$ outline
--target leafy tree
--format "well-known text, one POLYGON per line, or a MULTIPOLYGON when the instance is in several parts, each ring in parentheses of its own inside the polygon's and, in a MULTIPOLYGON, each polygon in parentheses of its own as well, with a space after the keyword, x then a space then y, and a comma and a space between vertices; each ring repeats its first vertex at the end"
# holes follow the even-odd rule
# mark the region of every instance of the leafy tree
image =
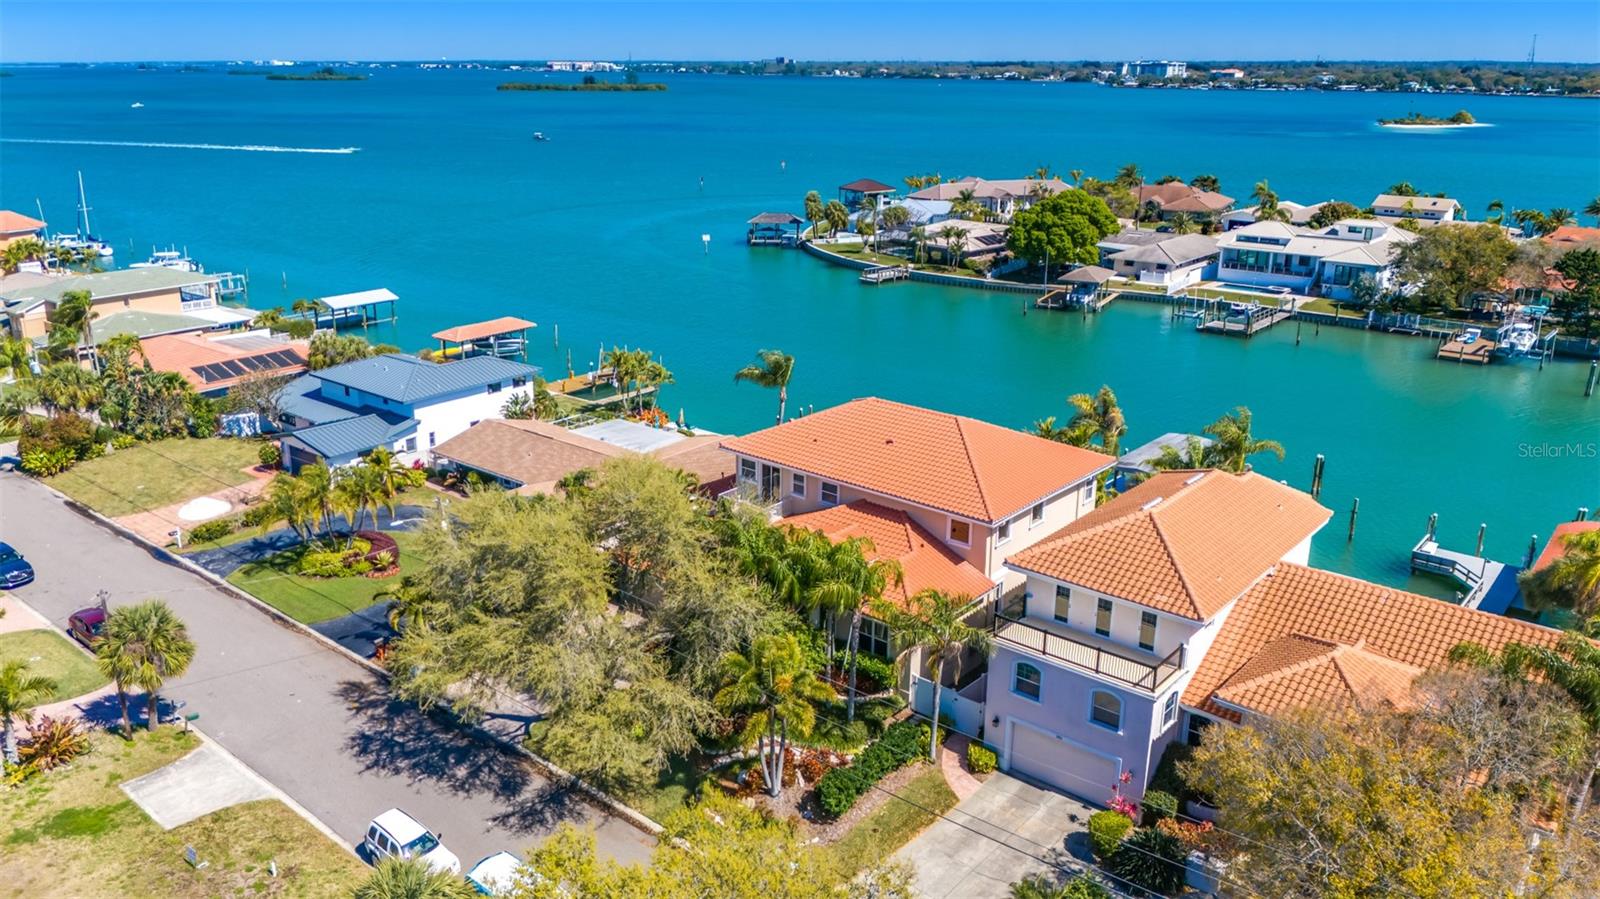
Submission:
POLYGON ((1098 260, 1097 242, 1117 231, 1116 218, 1103 200, 1080 191, 1061 191, 1015 214, 1007 238, 1009 248, 1019 256, 1035 264, 1043 264, 1047 258, 1061 264, 1075 263, 1092 264, 1098 260))
POLYGON ((378 862, 371 874, 351 893, 352 899, 475 899, 477 892, 459 876, 448 871, 434 869, 420 859, 387 858, 378 862))
POLYGON ((0 665, 0 727, 3 731, 4 760, 11 765, 16 765, 20 762, 14 726, 16 718, 31 721, 29 711, 49 698, 57 687, 55 681, 45 676, 30 674, 28 662, 14 658, 0 665))
POLYGON ((158 709, 158 692, 167 680, 184 675, 194 656, 196 646, 189 638, 184 624, 163 600, 150 600, 145 602, 112 610, 105 622, 102 636, 96 646, 96 653, 103 671, 118 684, 125 733, 131 735, 124 690, 128 685, 146 691, 148 704, 148 727, 153 731, 159 726, 158 709))
MULTIPOLYGON (((1560 292, 1552 303, 1552 311, 1561 316, 1572 332, 1584 337, 1592 337, 1600 327, 1600 251, 1592 247, 1584 247, 1564 253, 1552 266, 1565 279, 1571 282, 1571 287, 1560 292)), ((1537 276, 1543 281, 1543 267, 1539 266, 1537 276)))
POLYGON ((1249 470, 1248 457, 1265 452, 1274 454, 1281 462, 1285 454, 1283 446, 1275 440, 1257 439, 1252 434, 1252 415, 1248 407, 1240 406, 1230 413, 1225 413, 1214 422, 1203 429, 1203 433, 1211 437, 1213 442, 1205 451, 1205 462, 1208 467, 1215 467, 1238 474, 1249 470))
POLYGON ((1421 231, 1416 240, 1400 246, 1395 259, 1395 276, 1410 292, 1409 300, 1423 308, 1451 310, 1462 307, 1472 295, 1497 289, 1513 257, 1515 247, 1500 227, 1486 224, 1444 224, 1421 231))
POLYGON ((1307 222, 1310 227, 1317 228, 1326 228, 1343 219, 1361 217, 1361 210, 1353 204, 1347 202, 1330 200, 1322 204, 1309 218, 1307 222))
POLYGON ((1134 189, 1137 183, 1131 186, 1115 181, 1102 181, 1092 178, 1085 178, 1079 188, 1087 195, 1101 199, 1117 218, 1132 218, 1138 213, 1138 201, 1134 189))
POLYGON ((760 637, 752 643, 748 654, 730 653, 723 660, 723 686, 712 699, 716 707, 726 714, 750 712, 746 733, 756 736, 758 757, 767 790, 773 797, 781 793, 783 772, 791 731, 800 739, 809 736, 814 726, 817 704, 834 698, 833 690, 810 670, 800 646, 793 634, 780 634, 760 637))
POLYGON ((1189 182, 1190 186, 1200 190, 1211 192, 1220 192, 1221 186, 1219 180, 1215 175, 1203 174, 1195 177, 1189 182))
POLYGON ((792 378, 795 360, 793 356, 776 349, 764 349, 757 352, 757 361, 736 371, 733 376, 735 383, 746 382, 778 391, 777 424, 783 424, 787 399, 787 388, 792 378))
MULTIPOLYGON (((904 607, 882 600, 875 606, 874 614, 888 625, 897 649, 897 669, 905 664, 907 650, 917 648, 926 650, 926 664, 933 687, 932 704, 936 717, 940 699, 942 671, 947 663, 954 665, 955 677, 959 680, 961 656, 966 649, 987 656, 991 642, 988 630, 968 624, 966 619, 971 614, 971 597, 955 596, 940 590, 928 589, 911 596, 904 607)), ((931 727, 929 758, 938 762, 938 727, 931 727)))

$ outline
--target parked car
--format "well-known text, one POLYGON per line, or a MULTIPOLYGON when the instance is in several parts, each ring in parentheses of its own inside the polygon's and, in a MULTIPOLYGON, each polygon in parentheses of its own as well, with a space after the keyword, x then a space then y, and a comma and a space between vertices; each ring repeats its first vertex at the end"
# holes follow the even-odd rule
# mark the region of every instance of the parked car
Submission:
POLYGON ((512 853, 502 851, 486 857, 475 864, 466 875, 466 881, 481 894, 489 896, 507 895, 518 885, 527 885, 528 878, 517 873, 523 861, 512 853))
POLYGON ((7 543, 0 541, 0 589, 10 589, 24 585, 33 581, 35 577, 34 569, 17 550, 7 543))
POLYGON ((68 619, 68 630, 70 635, 86 648, 93 650, 95 642, 101 635, 107 615, 105 610, 97 606, 83 609, 73 613, 68 619))
POLYGON ((420 859, 431 868, 456 874, 460 874, 460 862, 457 856, 443 846, 439 838, 406 812, 393 807, 371 820, 362 845, 374 862, 387 858, 420 859))

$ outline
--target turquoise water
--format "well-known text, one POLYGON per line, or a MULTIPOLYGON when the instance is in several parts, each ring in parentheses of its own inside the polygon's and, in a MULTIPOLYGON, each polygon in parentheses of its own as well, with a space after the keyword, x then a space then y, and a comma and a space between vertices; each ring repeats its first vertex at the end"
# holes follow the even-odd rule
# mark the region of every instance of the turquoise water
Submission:
POLYGON ((1583 400, 1584 364, 1496 365, 1477 370, 1432 361, 1430 342, 1342 329, 1277 328, 1247 342, 1174 327, 1164 308, 1126 301, 1093 318, 1021 312, 1019 297, 903 283, 871 288, 798 252, 746 249, 743 220, 763 209, 799 209, 802 194, 866 175, 893 183, 914 172, 1018 177, 1041 165, 1105 175, 1133 160, 1149 175, 1215 173, 1235 197, 1265 177, 1284 198, 1307 203, 1336 196, 1363 204, 1394 180, 1452 193, 1477 215, 1495 197, 1512 206, 1580 208, 1600 190, 1600 104, 1579 100, 1253 92, 1128 91, 1076 85, 682 76, 661 94, 496 93, 501 73, 384 70, 365 83, 268 82, 257 77, 100 70, 23 70, 0 81, 0 138, 362 148, 349 156, 0 142, 0 206, 31 213, 37 196, 56 225, 71 222, 76 169, 85 171, 97 232, 116 242, 123 265, 156 243, 184 245, 211 270, 249 271, 254 306, 385 285, 401 296, 399 322, 376 335, 420 348, 439 327, 512 313, 538 321, 534 361, 559 374, 570 349, 581 372, 601 342, 654 348, 678 376, 663 403, 704 428, 743 432, 768 423, 775 398, 730 378, 760 347, 778 346, 798 356, 792 402, 817 408, 871 393, 1019 426, 1063 411, 1065 395, 1112 384, 1130 418, 1129 446, 1169 430, 1195 429, 1237 403, 1254 409, 1257 432, 1287 445, 1286 462, 1262 461, 1261 471, 1306 487, 1315 453, 1329 457, 1323 502, 1338 513, 1313 548, 1316 565, 1436 592, 1427 581, 1408 581, 1405 555, 1434 511, 1445 543, 1470 551, 1480 521, 1488 524, 1487 553, 1512 561, 1581 505, 1600 508, 1600 398, 1583 400), (1389 133, 1371 124, 1379 115, 1450 113, 1463 105, 1493 127, 1446 133, 1389 133), (1355 541, 1345 543, 1346 511, 1357 496, 1362 504, 1355 541))

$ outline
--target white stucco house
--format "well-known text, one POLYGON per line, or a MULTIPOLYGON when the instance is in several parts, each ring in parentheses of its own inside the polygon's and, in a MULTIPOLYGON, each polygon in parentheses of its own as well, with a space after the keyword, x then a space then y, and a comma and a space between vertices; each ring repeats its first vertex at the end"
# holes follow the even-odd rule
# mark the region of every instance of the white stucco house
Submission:
POLYGON ((1380 194, 1370 203, 1374 217, 1385 219, 1412 219, 1425 224, 1435 224, 1454 221, 1460 211, 1459 202, 1452 198, 1380 194))
POLYGON ((332 466, 351 464, 380 446, 390 449, 405 464, 424 459, 431 448, 460 434, 482 419, 501 417, 502 406, 514 395, 523 394, 531 400, 539 368, 491 356, 479 356, 441 364, 395 353, 338 365, 302 375, 287 385, 278 398, 286 433, 280 438, 283 467, 291 471, 320 461, 332 466))
POLYGON ((1193 285, 1215 274, 1219 252, 1217 237, 1199 234, 1167 236, 1160 241, 1115 252, 1106 257, 1105 265, 1121 277, 1164 286, 1171 289, 1193 285))
POLYGON ((1363 275, 1371 277, 1381 291, 1393 288, 1393 261, 1400 247, 1417 236, 1388 222, 1376 219, 1343 219, 1324 229, 1311 229, 1274 221, 1258 222, 1224 233, 1216 243, 1220 252, 1215 278, 1227 282, 1267 287, 1283 287, 1300 294, 1317 294, 1342 299, 1350 298, 1352 284, 1363 275))

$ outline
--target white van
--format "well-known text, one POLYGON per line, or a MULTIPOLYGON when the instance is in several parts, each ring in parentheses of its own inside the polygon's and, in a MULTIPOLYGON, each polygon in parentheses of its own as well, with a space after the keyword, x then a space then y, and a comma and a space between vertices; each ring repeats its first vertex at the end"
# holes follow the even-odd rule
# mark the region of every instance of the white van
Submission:
POLYGON ((376 817, 369 825, 363 843, 375 863, 386 858, 421 859, 431 868, 456 874, 460 874, 460 862, 456 855, 442 845, 438 837, 405 812, 395 807, 376 817))

